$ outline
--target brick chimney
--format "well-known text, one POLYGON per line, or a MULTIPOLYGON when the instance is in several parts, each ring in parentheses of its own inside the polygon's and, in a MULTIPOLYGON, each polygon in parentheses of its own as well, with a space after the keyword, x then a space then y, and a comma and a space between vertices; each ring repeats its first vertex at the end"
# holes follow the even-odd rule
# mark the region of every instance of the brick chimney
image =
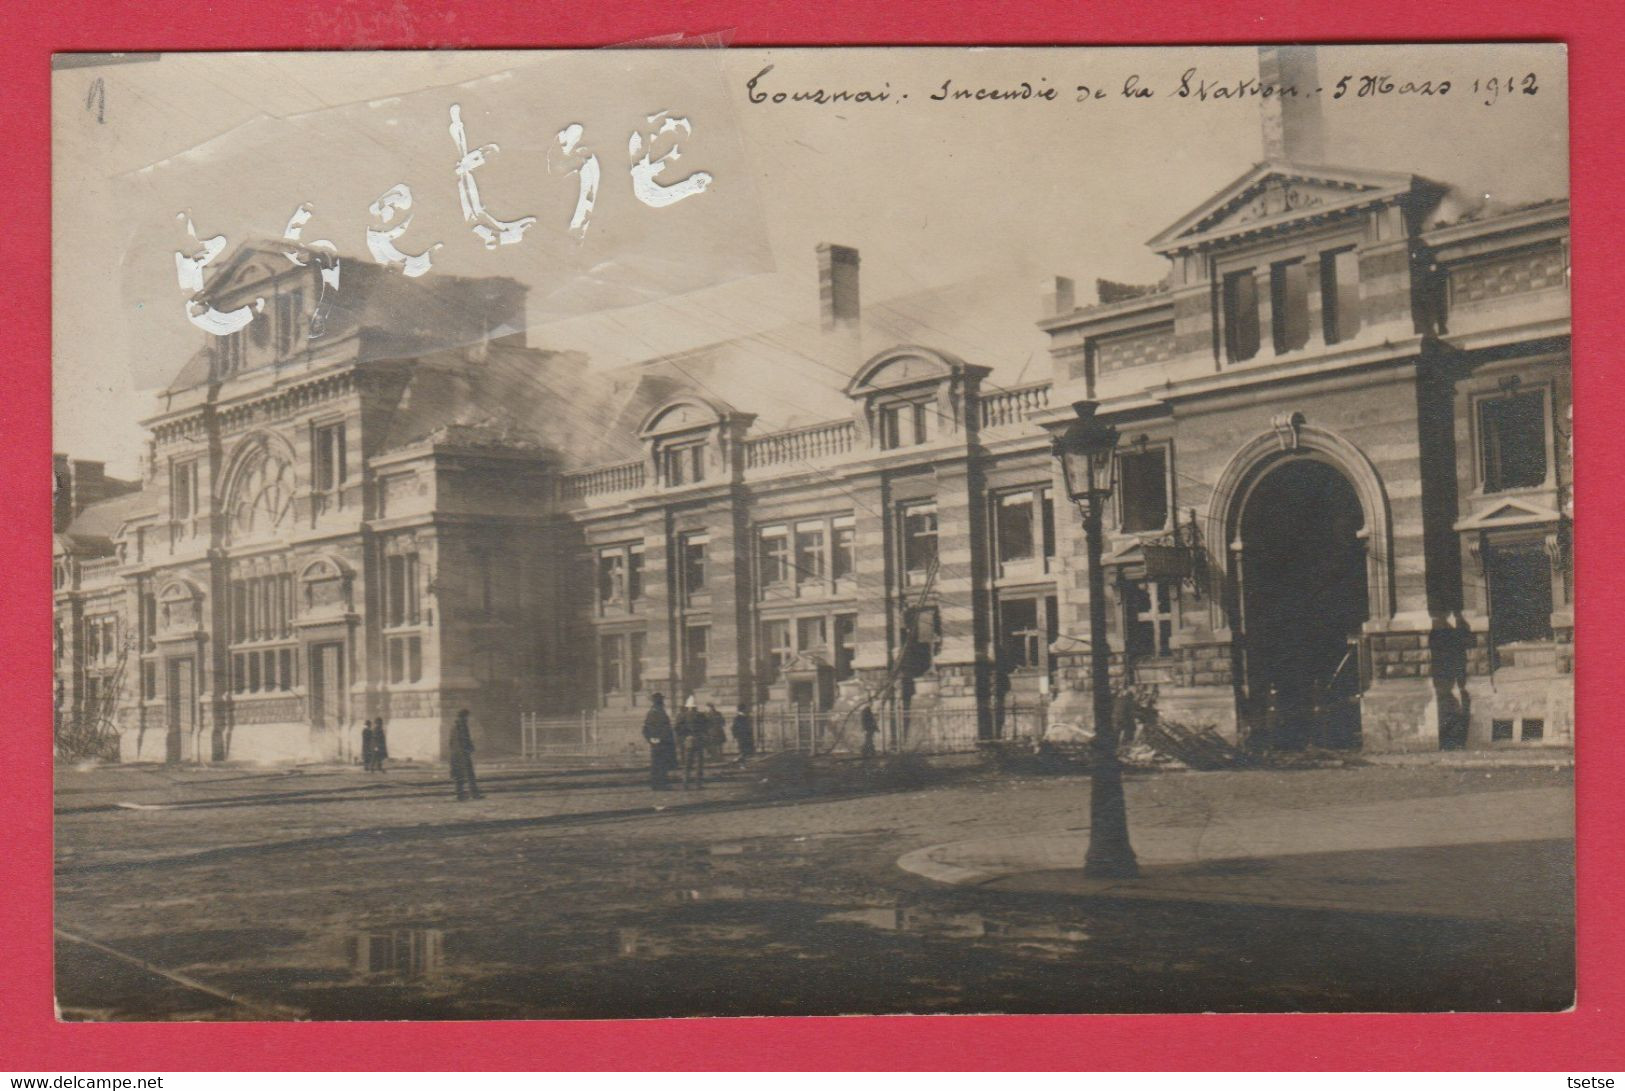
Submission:
POLYGON ((1277 89, 1261 101, 1264 158, 1268 160, 1285 160, 1308 164, 1325 163, 1323 122, 1316 90, 1320 85, 1315 47, 1267 45, 1259 47, 1259 76, 1261 85, 1277 89))
POLYGON ((860 318, 859 267, 860 257, 857 248, 820 242, 816 248, 818 264, 821 328, 825 331, 841 330, 858 331, 860 318))
POLYGON ((1045 277, 1040 286, 1040 296, 1041 318, 1055 317, 1071 313, 1076 307, 1075 283, 1072 279, 1062 276, 1045 277))
POLYGON ((107 476, 104 463, 100 461, 72 459, 67 454, 53 453, 53 532, 64 532, 75 518, 89 505, 135 490, 138 484, 107 476))

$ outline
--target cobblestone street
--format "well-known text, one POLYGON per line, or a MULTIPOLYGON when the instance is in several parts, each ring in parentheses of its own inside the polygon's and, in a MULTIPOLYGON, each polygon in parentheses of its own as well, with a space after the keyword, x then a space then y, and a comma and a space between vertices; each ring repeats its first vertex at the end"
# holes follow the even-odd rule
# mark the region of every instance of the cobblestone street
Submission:
MULTIPOLYGON (((609 1017, 862 1012, 1553 1009, 1572 1000, 1572 843, 1518 831, 1518 809, 1572 788, 1570 769, 1380 765, 1286 771, 1134 774, 1127 785, 1130 821, 1146 846, 1173 842, 1195 827, 1293 829, 1294 844, 1342 836, 1338 880, 1351 890, 1400 881, 1416 885, 1446 859, 1454 887, 1512 885, 1525 892, 1513 910, 1459 913, 1393 899, 1307 907, 1177 895, 1120 897, 1047 882, 945 885, 898 867, 899 858, 940 845, 1077 832, 1088 820, 1087 776, 998 774, 967 761, 941 763, 925 787, 789 797, 751 774, 729 770, 700 792, 651 793, 640 770, 484 770, 486 799, 456 803, 441 769, 405 766, 380 775, 320 766, 291 771, 146 766, 62 772, 57 794, 58 997, 65 1019, 609 1017), (1330 828, 1388 802, 1411 828, 1400 849, 1379 852, 1330 828), (1497 812, 1500 799, 1511 814, 1475 840, 1428 834, 1430 816, 1497 812)), ((1233 840, 1208 864, 1246 870, 1233 840)))

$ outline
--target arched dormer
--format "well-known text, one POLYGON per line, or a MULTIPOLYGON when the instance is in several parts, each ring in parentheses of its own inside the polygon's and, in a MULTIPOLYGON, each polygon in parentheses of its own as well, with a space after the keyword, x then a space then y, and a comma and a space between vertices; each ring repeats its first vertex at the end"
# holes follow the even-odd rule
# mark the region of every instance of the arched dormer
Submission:
POLYGON ((650 413, 639 430, 649 462, 650 478, 662 487, 671 488, 730 479, 735 472, 736 452, 740 450, 744 433, 754 419, 754 415, 741 413, 721 401, 694 395, 684 395, 662 404, 650 413))
POLYGON ((964 435, 974 418, 971 411, 981 382, 991 370, 967 363, 952 354, 915 345, 899 345, 876 355, 861 366, 846 387, 846 394, 854 400, 854 414, 871 448, 890 449, 934 442, 944 437, 964 435))

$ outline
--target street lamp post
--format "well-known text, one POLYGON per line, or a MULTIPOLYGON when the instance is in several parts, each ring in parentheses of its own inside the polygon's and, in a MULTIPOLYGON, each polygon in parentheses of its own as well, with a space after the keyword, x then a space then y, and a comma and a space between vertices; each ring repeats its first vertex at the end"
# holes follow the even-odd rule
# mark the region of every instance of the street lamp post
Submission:
POLYGON ((1102 507, 1110 495, 1112 459, 1118 436, 1117 428, 1098 419, 1096 401, 1080 401, 1073 404, 1077 419, 1053 439, 1053 453, 1061 464, 1067 494, 1082 510, 1086 544, 1089 590, 1091 675, 1094 727, 1092 744, 1090 840, 1084 867, 1085 877, 1130 878, 1139 875, 1137 861, 1129 840, 1121 768, 1118 756, 1119 731, 1113 717, 1103 566, 1102 507))

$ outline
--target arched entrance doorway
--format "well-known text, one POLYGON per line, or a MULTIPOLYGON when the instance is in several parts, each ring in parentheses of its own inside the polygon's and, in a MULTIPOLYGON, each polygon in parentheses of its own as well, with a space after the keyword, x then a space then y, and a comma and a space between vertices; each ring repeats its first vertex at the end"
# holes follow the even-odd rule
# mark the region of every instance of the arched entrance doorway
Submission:
POLYGON ((1306 454, 1280 462, 1265 471, 1243 500, 1239 526, 1241 599, 1249 717, 1267 745, 1288 749, 1308 746, 1355 747, 1359 745, 1359 670, 1356 640, 1369 613, 1364 513, 1356 489, 1336 466, 1306 454))

